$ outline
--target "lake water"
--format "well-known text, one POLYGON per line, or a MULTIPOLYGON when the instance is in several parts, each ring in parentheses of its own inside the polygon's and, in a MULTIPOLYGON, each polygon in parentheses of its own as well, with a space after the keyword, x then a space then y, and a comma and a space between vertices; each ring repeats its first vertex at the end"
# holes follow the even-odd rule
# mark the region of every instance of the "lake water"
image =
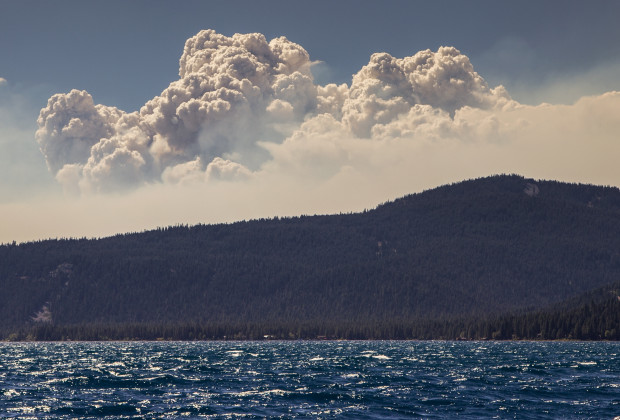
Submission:
POLYGON ((0 418, 118 419, 127 418, 344 418, 367 419, 420 417, 427 418, 582 418, 611 419, 620 415, 620 343, 594 342, 307 342, 124 342, 102 343, 0 343, 0 418))

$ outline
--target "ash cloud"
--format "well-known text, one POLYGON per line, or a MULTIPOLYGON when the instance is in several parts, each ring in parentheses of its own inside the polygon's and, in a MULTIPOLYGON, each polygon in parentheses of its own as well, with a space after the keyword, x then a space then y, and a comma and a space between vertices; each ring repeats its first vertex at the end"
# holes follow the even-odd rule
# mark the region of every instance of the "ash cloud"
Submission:
POLYGON ((97 105, 86 91, 73 91, 52 96, 39 116, 36 137, 50 170, 68 189, 86 191, 103 191, 178 178, 190 166, 205 172, 205 179, 235 177, 260 164, 254 156, 266 153, 256 145, 259 139, 281 141, 297 123, 302 121, 306 114, 317 108, 317 89, 311 76, 309 55, 302 47, 282 37, 267 41, 262 34, 235 35, 230 38, 206 29, 187 41, 180 62, 179 79, 173 82, 158 96, 147 102, 138 112, 126 113, 116 108, 97 105))
POLYGON ((373 159, 359 156, 388 141, 404 140, 418 142, 462 136, 473 137, 481 130, 496 131, 498 122, 487 116, 482 123, 464 118, 471 110, 496 111, 518 106, 501 86, 491 89, 475 71, 468 58, 453 47, 441 47, 435 52, 426 50, 409 57, 396 58, 386 53, 372 54, 369 63, 353 76, 351 84, 321 86, 314 82, 309 54, 303 47, 282 37, 267 41, 262 34, 235 34, 231 38, 206 29, 187 40, 179 64, 179 78, 136 112, 131 113, 96 103, 88 92, 76 90, 52 96, 40 113, 36 137, 51 172, 68 192, 103 192, 161 183, 186 183, 247 180, 289 166, 322 179, 338 172, 349 164, 373 159))

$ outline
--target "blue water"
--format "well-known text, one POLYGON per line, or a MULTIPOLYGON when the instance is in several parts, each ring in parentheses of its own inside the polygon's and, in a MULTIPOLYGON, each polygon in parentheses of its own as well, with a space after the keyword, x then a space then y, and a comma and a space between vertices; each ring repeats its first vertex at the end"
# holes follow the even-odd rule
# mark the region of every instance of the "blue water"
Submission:
POLYGON ((366 419, 419 417, 428 418, 581 418, 612 419, 620 414, 620 343, 543 342, 152 342, 115 342, 111 343, 0 343, 0 418, 95 419, 147 418, 344 418, 366 419))

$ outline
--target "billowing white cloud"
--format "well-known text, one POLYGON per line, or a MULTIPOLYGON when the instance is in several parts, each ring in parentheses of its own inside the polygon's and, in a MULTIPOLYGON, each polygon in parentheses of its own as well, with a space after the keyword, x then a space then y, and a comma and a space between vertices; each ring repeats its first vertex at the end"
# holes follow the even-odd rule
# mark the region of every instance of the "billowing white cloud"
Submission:
POLYGON ((2 77, 0 77, 0 86, 5 85, 8 83, 6 79, 2 77))
POLYGON ((422 51, 409 57, 397 58, 385 53, 372 54, 369 63, 353 76, 350 84, 322 86, 314 82, 309 54, 300 46, 282 37, 267 41, 262 34, 236 34, 229 38, 208 29, 187 40, 179 65, 179 78, 136 112, 130 113, 95 103, 85 90, 54 95, 40 114, 36 136, 51 172, 67 191, 79 193, 130 189, 179 188, 247 196, 250 189, 258 191, 265 197, 287 197, 320 212, 310 200, 350 201, 342 210, 353 210, 362 202, 369 205, 432 185, 496 173, 514 172, 534 177, 613 184, 620 174, 615 158, 620 151, 616 133, 620 132, 620 93, 613 92, 580 100, 571 105, 523 105, 512 99, 502 86, 490 87, 475 70, 468 57, 451 47, 422 51))
POLYGON ((208 29, 189 39, 180 60, 179 79, 170 84, 160 95, 147 102, 139 111, 129 114, 115 108, 95 104, 88 92, 74 90, 66 94, 54 95, 40 114, 36 136, 50 169, 62 184, 73 183, 67 188, 85 191, 104 191, 175 179, 174 174, 187 165, 200 165, 206 180, 245 173, 244 165, 258 166, 264 158, 257 160, 256 156, 267 156, 256 144, 260 140, 281 141, 306 115, 317 107, 317 89, 311 76, 309 55, 302 47, 282 37, 267 41, 262 34, 235 35, 229 38, 208 29), (231 163, 222 167, 224 161, 231 163))
POLYGON ((441 47, 436 53, 427 50, 399 60, 386 53, 373 54, 369 63, 354 76, 348 97, 344 104, 343 119, 356 135, 366 137, 370 136, 372 127, 376 124, 388 123, 400 115, 406 113, 415 105, 426 105, 447 112, 451 115, 457 110, 465 106, 488 108, 502 104, 510 99, 502 87, 491 90, 482 78, 474 70, 468 58, 453 47, 441 47))
POLYGON ((114 134, 114 125, 124 113, 116 108, 99 105, 95 105, 91 96, 85 91, 74 90, 67 94, 56 94, 49 99, 46 108, 42 109, 38 121, 39 128, 36 134, 42 152, 45 157, 50 170, 55 173, 62 169, 64 165, 86 163, 91 153, 91 148, 100 142, 114 134))

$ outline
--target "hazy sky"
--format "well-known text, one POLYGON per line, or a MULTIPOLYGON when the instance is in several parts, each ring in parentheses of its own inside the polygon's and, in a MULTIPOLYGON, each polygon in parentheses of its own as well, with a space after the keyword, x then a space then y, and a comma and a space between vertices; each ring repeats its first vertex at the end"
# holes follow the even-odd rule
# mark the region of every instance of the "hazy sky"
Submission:
POLYGON ((0 243, 54 237, 101 236, 180 223, 211 223, 270 216, 357 211, 402 195, 465 179, 499 173, 518 173, 529 177, 620 186, 620 28, 620 3, 613 1, 545 1, 513 2, 483 1, 393 1, 380 3, 359 1, 58 1, 0 0, 0 243))

